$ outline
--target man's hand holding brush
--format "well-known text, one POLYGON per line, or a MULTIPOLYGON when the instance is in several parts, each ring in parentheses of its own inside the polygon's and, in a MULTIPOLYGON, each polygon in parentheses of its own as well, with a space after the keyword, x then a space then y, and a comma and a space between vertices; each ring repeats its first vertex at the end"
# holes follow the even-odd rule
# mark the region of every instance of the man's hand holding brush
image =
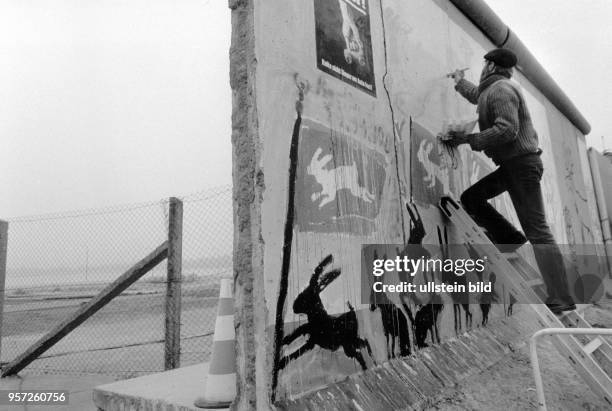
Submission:
POLYGON ((458 69, 453 72, 447 74, 447 77, 452 78, 456 84, 462 79, 465 77, 465 71, 466 71, 470 68, 465 68, 461 69, 458 69))

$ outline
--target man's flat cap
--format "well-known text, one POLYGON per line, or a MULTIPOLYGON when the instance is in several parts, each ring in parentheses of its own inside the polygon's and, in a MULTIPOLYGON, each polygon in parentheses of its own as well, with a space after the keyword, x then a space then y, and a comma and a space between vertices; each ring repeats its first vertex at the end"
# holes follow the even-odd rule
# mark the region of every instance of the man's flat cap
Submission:
POLYGON ((510 50, 501 48, 497 48, 488 52, 484 57, 486 60, 494 62, 497 65, 501 67, 508 68, 514 67, 517 63, 517 56, 510 50))

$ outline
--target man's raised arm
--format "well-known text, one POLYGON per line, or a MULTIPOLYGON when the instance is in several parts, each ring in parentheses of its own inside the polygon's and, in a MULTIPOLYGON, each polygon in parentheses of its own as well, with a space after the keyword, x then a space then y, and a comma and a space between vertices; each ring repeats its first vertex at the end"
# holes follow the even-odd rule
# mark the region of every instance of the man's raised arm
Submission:
POLYGON ((468 81, 464 79, 460 79, 455 86, 455 90, 459 92, 463 97, 473 104, 477 104, 479 92, 478 91, 478 87, 468 81))
POLYGON ((448 74, 449 77, 452 77, 455 82, 455 90, 457 91, 472 104, 477 104, 478 100, 479 91, 477 86, 470 82, 464 79, 464 70, 456 70, 452 73, 448 74))

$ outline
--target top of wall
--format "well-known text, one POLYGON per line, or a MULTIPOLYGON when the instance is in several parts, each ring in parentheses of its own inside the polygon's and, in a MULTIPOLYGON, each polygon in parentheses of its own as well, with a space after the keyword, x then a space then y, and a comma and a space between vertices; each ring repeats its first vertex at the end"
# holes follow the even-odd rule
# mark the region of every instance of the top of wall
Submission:
POLYGON ((592 127, 567 96, 516 35, 510 29, 493 11, 483 0, 449 0, 498 47, 503 47, 511 50, 517 54, 519 62, 517 67, 533 85, 537 87, 545 97, 585 135, 590 133, 592 127))

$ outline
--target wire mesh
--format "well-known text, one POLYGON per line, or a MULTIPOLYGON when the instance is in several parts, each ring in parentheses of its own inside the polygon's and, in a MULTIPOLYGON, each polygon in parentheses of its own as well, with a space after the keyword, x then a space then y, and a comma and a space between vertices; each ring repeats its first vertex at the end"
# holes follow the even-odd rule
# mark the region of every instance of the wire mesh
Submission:
MULTIPOLYGON (((11 361, 167 239, 168 235, 168 199, 162 201, 100 209, 9 219, 5 304, 2 328, 1 362, 6 363, 11 361)), ((124 378, 164 371, 164 333, 166 278, 166 261, 164 261, 101 309, 26 368, 20 373, 102 374, 124 378)), ((233 232, 231 187, 224 186, 183 197, 183 227, 181 317, 181 366, 191 365, 208 360, 214 329, 220 277, 231 277, 233 232)))

